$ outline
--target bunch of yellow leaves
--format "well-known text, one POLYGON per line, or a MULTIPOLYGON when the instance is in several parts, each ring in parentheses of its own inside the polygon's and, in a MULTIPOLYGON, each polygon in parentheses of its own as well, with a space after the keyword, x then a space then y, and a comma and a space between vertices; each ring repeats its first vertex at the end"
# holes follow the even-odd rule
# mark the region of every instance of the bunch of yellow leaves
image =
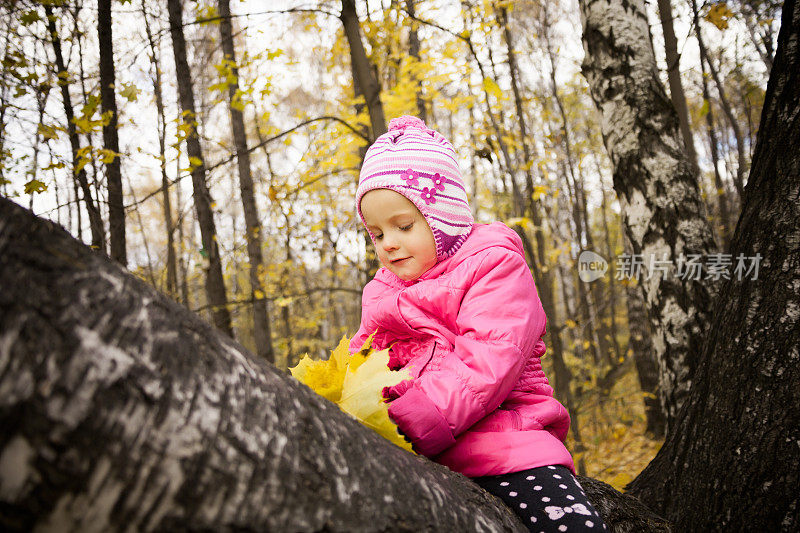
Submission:
POLYGON ((399 433, 396 424, 388 417, 388 407, 382 395, 382 388, 395 385, 411 377, 407 370, 393 371, 388 368, 389 356, 388 349, 376 351, 370 347, 372 336, 367 340, 361 350, 353 354, 349 353, 349 339, 344 336, 327 361, 311 359, 308 355, 304 356, 296 366, 290 369, 293 376, 320 395, 335 403, 345 412, 393 443, 409 451, 413 451, 410 444, 399 433))

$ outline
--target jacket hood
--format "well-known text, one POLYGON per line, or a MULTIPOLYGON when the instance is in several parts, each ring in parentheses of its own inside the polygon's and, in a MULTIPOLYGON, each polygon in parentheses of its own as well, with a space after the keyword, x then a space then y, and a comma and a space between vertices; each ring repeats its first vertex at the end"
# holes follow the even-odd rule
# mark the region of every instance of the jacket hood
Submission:
POLYGON ((391 286, 404 287, 413 285, 421 281, 435 278, 446 272, 453 270, 466 259, 490 247, 500 247, 505 248, 524 257, 522 242, 518 234, 502 222, 495 222, 488 224, 474 224, 467 239, 453 256, 440 261, 415 280, 406 281, 401 279, 385 267, 381 267, 377 272, 374 279, 378 280, 391 286))

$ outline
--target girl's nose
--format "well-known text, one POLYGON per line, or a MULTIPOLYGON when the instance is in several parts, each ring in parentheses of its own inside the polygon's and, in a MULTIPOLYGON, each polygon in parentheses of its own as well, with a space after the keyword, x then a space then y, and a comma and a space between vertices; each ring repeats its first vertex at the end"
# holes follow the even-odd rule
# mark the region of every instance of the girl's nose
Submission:
POLYGON ((384 237, 382 241, 382 245, 385 251, 395 250, 398 246, 398 242, 396 237, 385 234, 384 233, 384 237))

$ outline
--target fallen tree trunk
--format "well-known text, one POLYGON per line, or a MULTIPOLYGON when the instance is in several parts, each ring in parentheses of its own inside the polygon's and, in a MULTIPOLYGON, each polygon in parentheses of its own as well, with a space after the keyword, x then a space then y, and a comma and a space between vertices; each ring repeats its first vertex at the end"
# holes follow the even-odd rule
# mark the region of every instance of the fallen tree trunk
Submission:
MULTIPOLYGON (((4 199, 0 199, 0 454, 0 529, 73 531, 206 529, 211 530, 317 531, 523 531, 521 524, 500 502, 463 477, 439 465, 395 447, 271 365, 256 358, 207 323, 69 236, 63 229, 4 199)), ((667 531, 666 523, 646 510, 641 503, 597 481, 580 478, 590 498, 615 531, 667 531)))

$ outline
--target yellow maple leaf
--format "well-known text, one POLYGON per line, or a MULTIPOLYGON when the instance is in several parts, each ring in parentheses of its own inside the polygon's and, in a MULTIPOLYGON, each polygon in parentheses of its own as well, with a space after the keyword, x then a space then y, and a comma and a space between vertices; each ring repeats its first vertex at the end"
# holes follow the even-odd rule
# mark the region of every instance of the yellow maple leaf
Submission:
POLYGON ((348 349, 349 343, 346 337, 343 337, 336 349, 332 352, 331 356, 327 361, 315 360, 306 355, 302 358, 296 366, 290 369, 293 377, 306 384, 318 394, 335 403, 340 399, 346 370, 351 356, 348 349))
POLYGON ((344 336, 327 361, 312 360, 308 355, 304 356, 298 364, 290 370, 294 377, 322 396, 335 403, 344 411, 357 419, 363 424, 400 447, 413 452, 411 445, 399 434, 396 424, 388 417, 388 407, 381 393, 384 387, 391 386, 411 377, 407 370, 393 371, 388 368, 389 355, 388 350, 376 351, 371 348, 371 335, 359 351, 353 354, 349 353, 349 339, 344 336))
POLYGON ((411 452, 411 445, 399 434, 396 424, 388 417, 388 405, 384 402, 382 391, 384 387, 391 386, 411 377, 407 370, 393 371, 388 368, 389 354, 387 349, 377 352, 372 352, 365 357, 359 353, 353 356, 354 361, 363 358, 354 370, 352 362, 346 373, 344 381, 341 399, 338 404, 342 410, 352 415, 362 423, 393 443, 411 452))

